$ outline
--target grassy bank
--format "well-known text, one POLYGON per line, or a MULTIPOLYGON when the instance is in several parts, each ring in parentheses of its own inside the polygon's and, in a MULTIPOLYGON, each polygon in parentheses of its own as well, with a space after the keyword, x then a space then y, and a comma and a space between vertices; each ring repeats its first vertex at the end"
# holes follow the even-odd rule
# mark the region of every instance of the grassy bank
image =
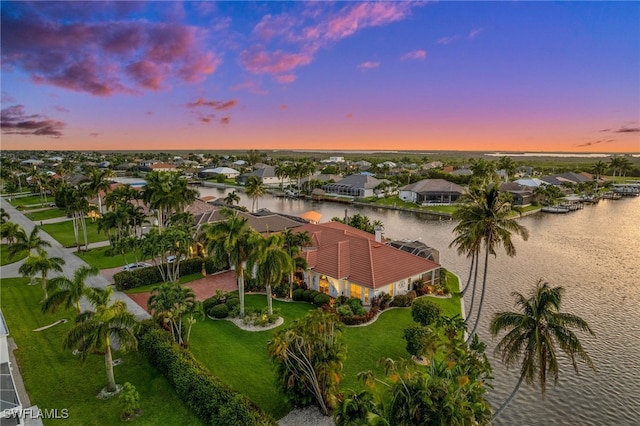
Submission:
MULTIPOLYGON (((32 330, 52 323, 61 318, 75 318, 75 311, 60 311, 55 314, 41 314, 39 306, 41 293, 40 286, 27 286, 28 278, 2 279, 2 293, 1 306, 10 331, 10 336, 14 338, 18 347, 16 354, 20 370, 32 403, 42 409, 69 409, 69 418, 65 420, 47 420, 45 424, 118 425, 124 423, 119 419, 120 407, 117 399, 99 400, 95 396, 106 384, 104 357, 100 355, 91 355, 84 364, 68 350, 62 350, 62 342, 72 323, 61 324, 39 332, 32 330)), ((120 353, 115 351, 114 358, 122 358, 124 362, 113 369, 117 383, 131 382, 140 394, 142 416, 132 422, 137 425, 177 424, 184 425, 196 425, 200 423, 183 405, 162 375, 150 365, 139 352, 120 353)))
POLYGON ((27 257, 28 252, 26 251, 16 254, 16 256, 9 256, 8 248, 9 244, 0 244, 0 266, 10 264, 18 261, 27 257))

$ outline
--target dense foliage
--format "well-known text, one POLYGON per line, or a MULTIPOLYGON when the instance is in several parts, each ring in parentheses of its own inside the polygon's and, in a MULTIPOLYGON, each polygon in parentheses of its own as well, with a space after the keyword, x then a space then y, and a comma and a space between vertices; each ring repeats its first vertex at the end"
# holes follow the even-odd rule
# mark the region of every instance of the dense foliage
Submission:
MULTIPOLYGON (((147 285, 163 282, 163 278, 161 273, 157 267, 148 267, 131 271, 124 271, 114 274, 113 278, 117 290, 121 291, 147 285)), ((188 275, 202 271, 203 260, 200 258, 194 258, 185 260, 180 263, 180 276, 188 275)), ((207 274, 218 272, 220 270, 212 260, 208 258, 204 260, 205 269, 207 274)))

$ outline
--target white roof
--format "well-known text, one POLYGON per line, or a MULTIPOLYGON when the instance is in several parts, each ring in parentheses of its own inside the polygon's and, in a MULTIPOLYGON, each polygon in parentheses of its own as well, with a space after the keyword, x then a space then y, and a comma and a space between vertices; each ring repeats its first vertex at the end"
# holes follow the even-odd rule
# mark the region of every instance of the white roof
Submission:
POLYGON ((523 178, 515 181, 515 183, 517 183, 521 185, 534 188, 543 185, 547 185, 548 183, 536 178, 523 178))
POLYGON ((204 171, 201 172, 211 173, 224 174, 231 174, 235 173, 239 174, 240 173, 236 170, 231 168, 225 167, 216 167, 218 168, 202 170, 204 171))

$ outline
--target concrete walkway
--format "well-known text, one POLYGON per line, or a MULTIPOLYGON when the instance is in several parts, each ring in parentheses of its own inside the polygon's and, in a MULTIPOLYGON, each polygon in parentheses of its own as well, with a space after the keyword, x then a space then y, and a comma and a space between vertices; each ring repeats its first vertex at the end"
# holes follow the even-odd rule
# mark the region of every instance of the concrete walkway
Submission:
MULTIPOLYGON (((42 230, 40 230, 41 237, 52 245, 46 251, 50 257, 59 257, 65 260, 62 274, 58 273, 53 273, 51 277, 62 275, 72 278, 75 270, 82 266, 88 266, 88 264, 78 257, 73 254, 75 248, 65 248, 48 234, 42 230)), ((10 216, 10 221, 18 224, 24 228, 27 233, 31 232, 36 225, 22 213, 3 199, 0 204, 10 216)), ((133 301, 125 294, 118 291, 114 291, 114 300, 123 300, 127 305, 128 310, 134 314, 139 320, 151 317, 146 311, 133 301)), ((23 276, 19 273, 19 267, 24 263, 24 260, 0 267, 0 278, 19 277, 23 276)), ((92 287, 105 289, 110 283, 105 277, 99 275, 87 278, 87 284, 92 287)), ((90 244, 90 248, 108 245, 108 241, 90 244)), ((90 304, 85 300, 81 300, 81 307, 84 309, 91 309, 90 304)))

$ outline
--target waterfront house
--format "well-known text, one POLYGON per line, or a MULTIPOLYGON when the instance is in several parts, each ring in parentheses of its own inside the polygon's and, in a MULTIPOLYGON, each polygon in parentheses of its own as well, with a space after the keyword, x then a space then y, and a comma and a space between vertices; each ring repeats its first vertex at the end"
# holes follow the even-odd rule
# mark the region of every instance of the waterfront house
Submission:
POLYGON ((513 198, 513 205, 522 207, 523 206, 527 206, 531 204, 533 200, 533 190, 530 188, 519 184, 514 182, 510 182, 508 183, 502 183, 499 188, 500 192, 507 192, 511 194, 513 198))
POLYGON ((308 232, 311 237, 312 243, 310 247, 305 247, 302 253, 309 267, 304 274, 308 287, 333 297, 342 296, 360 298, 365 305, 370 305, 372 297, 386 293, 392 296, 405 294, 414 288, 412 283, 420 279, 432 284, 439 284, 440 265, 434 261, 413 255, 407 252, 383 243, 380 234, 374 235, 338 222, 330 222, 321 224, 306 224, 296 228, 294 232, 308 232))
POLYGON ((226 167, 217 167, 212 169, 204 169, 198 173, 198 177, 203 178, 207 178, 216 177, 219 175, 224 175, 226 178, 233 179, 239 176, 240 172, 232 168, 226 167))
POLYGON ((420 205, 433 203, 444 204, 448 204, 455 203, 464 194, 464 190, 460 185, 441 179, 425 179, 400 188, 399 193, 399 198, 405 201, 416 203, 420 205))
POLYGON ((360 174, 358 175, 350 175, 334 183, 327 184, 323 188, 327 194, 348 196, 353 197, 368 197, 376 195, 376 189, 381 183, 389 181, 383 179, 381 180, 369 175, 360 174))
POLYGON ((257 176, 265 186, 278 186, 282 183, 283 184, 287 184, 291 182, 289 178, 285 176, 281 177, 276 176, 275 170, 274 166, 265 165, 264 167, 258 168, 251 172, 243 174, 237 177, 237 182, 241 184, 246 184, 250 176, 257 176))

